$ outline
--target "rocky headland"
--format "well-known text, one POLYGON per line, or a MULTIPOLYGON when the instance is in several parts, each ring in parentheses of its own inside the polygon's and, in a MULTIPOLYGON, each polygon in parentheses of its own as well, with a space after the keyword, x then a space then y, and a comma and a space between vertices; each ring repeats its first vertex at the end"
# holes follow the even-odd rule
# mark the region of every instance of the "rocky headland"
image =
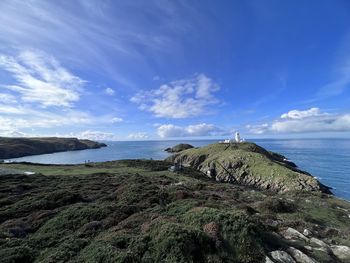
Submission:
POLYGON ((95 149, 107 146, 106 144, 92 141, 90 140, 82 140, 75 138, 68 138, 46 137, 41 138, 37 137, 33 138, 12 138, 0 137, 0 159, 16 158, 30 155, 34 155, 52 153, 58 152, 80 150, 91 149, 95 149))
POLYGON ((319 191, 330 194, 330 188, 322 184, 314 177, 308 173, 298 169, 296 165, 280 154, 271 152, 253 143, 246 142, 240 143, 218 143, 199 148, 195 148, 183 150, 167 158, 167 161, 174 163, 179 163, 183 165, 192 167, 213 178, 217 181, 224 182, 233 183, 250 186, 261 189, 283 192, 294 190, 319 191))

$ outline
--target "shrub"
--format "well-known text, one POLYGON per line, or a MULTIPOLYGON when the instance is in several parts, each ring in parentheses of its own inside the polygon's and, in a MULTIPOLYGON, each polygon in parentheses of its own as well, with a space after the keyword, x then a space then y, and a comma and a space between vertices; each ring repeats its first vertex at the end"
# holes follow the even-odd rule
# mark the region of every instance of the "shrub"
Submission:
POLYGON ((280 199, 271 197, 269 197, 265 199, 259 206, 261 210, 270 212, 279 213, 292 213, 296 211, 297 209, 296 205, 293 203, 284 199, 280 199))

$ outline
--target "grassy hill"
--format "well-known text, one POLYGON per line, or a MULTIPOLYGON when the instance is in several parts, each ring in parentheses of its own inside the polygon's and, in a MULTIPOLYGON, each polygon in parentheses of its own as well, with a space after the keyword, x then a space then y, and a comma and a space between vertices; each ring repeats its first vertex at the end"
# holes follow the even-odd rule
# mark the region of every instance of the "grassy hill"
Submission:
POLYGON ((209 145, 204 147, 185 150, 171 156, 167 160, 170 162, 175 162, 193 167, 205 174, 213 168, 215 174, 210 174, 218 181, 236 183, 252 186, 257 188, 277 191, 281 192, 285 191, 296 190, 321 191, 326 193, 330 193, 329 188, 323 185, 315 178, 306 172, 298 169, 295 164, 289 161, 282 155, 268 151, 253 143, 246 142, 242 143, 221 144, 219 143, 209 145))

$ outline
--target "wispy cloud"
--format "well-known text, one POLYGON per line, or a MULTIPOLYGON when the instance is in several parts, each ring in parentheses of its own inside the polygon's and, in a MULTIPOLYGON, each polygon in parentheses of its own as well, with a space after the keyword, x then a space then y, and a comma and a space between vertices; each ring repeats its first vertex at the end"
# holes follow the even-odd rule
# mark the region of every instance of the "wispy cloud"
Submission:
POLYGON ((157 117, 174 118, 186 118, 200 115, 205 113, 207 106, 215 104, 219 101, 213 94, 221 88, 211 79, 203 74, 198 74, 193 77, 188 79, 183 79, 175 81, 162 85, 157 89, 141 92, 132 97, 131 101, 138 104, 140 109, 148 111, 152 113, 157 117))
POLYGON ((124 65, 131 60, 134 68, 159 54, 171 54, 180 49, 177 37, 187 29, 188 22, 185 18, 179 19, 180 12, 175 11, 180 7, 182 11, 187 6, 169 2, 151 1, 146 3, 118 2, 118 9, 111 1, 29 1, 5 0, 0 3, 1 14, 0 22, 0 51, 2 46, 6 49, 10 48, 36 47, 52 53, 56 56, 79 65, 84 68, 92 68, 126 87, 135 87, 133 80, 128 77, 124 65), (150 15, 157 19, 149 19, 150 15), (133 16, 128 15, 133 12, 133 16))
POLYGON ((76 137, 80 139, 86 139, 98 141, 115 141, 121 139, 116 134, 108 132, 105 132, 88 130, 86 131, 75 133, 71 133, 63 137, 76 137))
MULTIPOLYGON (((13 57, 4 55, 0 55, 0 68, 1 68, 11 73, 15 83, 1 86, 20 95, 20 99, 24 102, 37 103, 44 107, 51 106, 64 106, 68 107, 72 105, 72 103, 79 100, 81 89, 84 81, 71 73, 63 67, 60 64, 56 59, 42 52, 36 51, 23 51, 17 57, 13 57)), ((10 95, 7 94, 8 99, 10 95)))
MULTIPOLYGON (((38 111, 33 109, 21 107, 19 108, 13 107, 9 107, 7 111, 2 111, 0 117, 0 130, 7 130, 20 131, 21 129, 36 128, 47 128, 67 126, 71 126, 86 124, 93 124, 96 120, 90 115, 86 113, 82 112, 69 110, 64 112, 64 115, 59 113, 54 113, 46 111, 38 111)), ((0 107, 0 109, 6 109, 6 107, 0 107)))
POLYGON ((272 123, 266 123, 254 125, 248 125, 247 128, 251 133, 259 134, 270 133, 294 133, 317 132, 341 132, 350 131, 350 114, 334 114, 323 112, 318 108, 313 108, 306 110, 293 110, 286 113, 282 114, 280 118, 271 122, 272 123))
POLYGON ((348 56, 338 65, 335 67, 334 78, 333 80, 325 85, 318 91, 317 95, 317 99, 321 99, 339 95, 343 93, 344 91, 350 87, 350 56, 348 56))
POLYGON ((13 103, 17 103, 16 97, 10 94, 2 93, 0 93, 0 103, 6 103, 4 104, 13 103))
POLYGON ((350 48, 350 32, 348 31, 342 38, 342 40, 338 43, 338 47, 333 54, 335 54, 334 61, 331 65, 330 75, 331 77, 330 81, 320 88, 315 97, 312 99, 313 101, 318 100, 325 99, 343 94, 347 90, 350 88, 350 54, 349 56, 350 48))
POLYGON ((147 133, 143 132, 137 132, 133 133, 130 133, 128 136, 129 139, 136 140, 144 140, 149 138, 149 135, 147 133))
POLYGON ((112 88, 106 88, 104 91, 105 94, 112 96, 116 93, 115 92, 112 88))
POLYGON ((212 124, 202 123, 201 124, 189 125, 184 127, 178 126, 172 124, 168 124, 162 125, 158 127, 157 132, 158 136, 162 138, 175 137, 188 137, 209 136, 217 136, 224 135, 228 134, 228 132, 223 130, 212 124))
POLYGON ((119 117, 114 117, 111 119, 111 123, 114 123, 112 124, 123 122, 123 119, 119 117))
POLYGON ((18 56, 14 57, 6 55, 0 55, 0 70, 11 73, 10 83, 0 86, 3 93, 0 93, 0 135, 17 136, 28 134, 24 130, 68 127, 72 128, 97 125, 98 124, 110 124, 122 122, 122 118, 114 116, 110 114, 96 116, 84 110, 79 110, 75 109, 76 104, 80 99, 85 81, 72 73, 62 66, 59 61, 44 52, 31 50, 21 52, 18 56))

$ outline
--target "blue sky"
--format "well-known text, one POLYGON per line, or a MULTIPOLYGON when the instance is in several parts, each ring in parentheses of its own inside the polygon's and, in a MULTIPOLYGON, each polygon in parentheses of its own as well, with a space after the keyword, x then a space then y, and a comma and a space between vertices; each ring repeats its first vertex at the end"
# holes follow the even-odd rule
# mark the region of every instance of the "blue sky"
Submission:
POLYGON ((260 137, 350 137, 350 2, 346 0, 289 1, 267 0, 233 1, 167 1, 163 0, 155 1, 28 1, 2 0, 0 6, 0 136, 72 136, 102 140, 126 140, 228 137, 237 129, 247 138, 260 137))

